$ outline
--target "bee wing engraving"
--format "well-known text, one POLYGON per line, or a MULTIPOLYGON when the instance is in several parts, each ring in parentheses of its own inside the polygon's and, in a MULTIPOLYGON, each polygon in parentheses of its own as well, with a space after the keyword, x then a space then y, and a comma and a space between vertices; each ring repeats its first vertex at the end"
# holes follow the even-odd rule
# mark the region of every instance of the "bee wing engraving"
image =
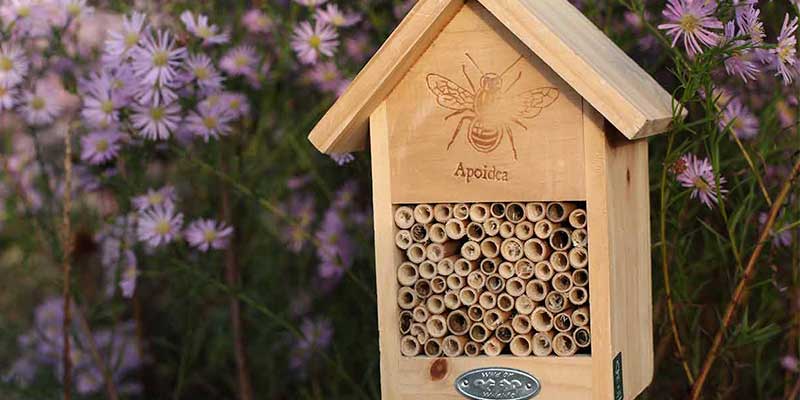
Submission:
POLYGON ((523 119, 530 119, 538 116, 542 110, 552 105, 559 97, 560 93, 558 89, 551 87, 544 87, 523 92, 514 97, 514 103, 516 108, 515 113, 515 117, 523 119))
POLYGON ((470 110, 474 108, 474 101, 475 95, 469 90, 462 87, 446 77, 436 74, 429 74, 427 77, 427 84, 429 89, 436 97, 439 105, 447 109, 458 111, 470 110))

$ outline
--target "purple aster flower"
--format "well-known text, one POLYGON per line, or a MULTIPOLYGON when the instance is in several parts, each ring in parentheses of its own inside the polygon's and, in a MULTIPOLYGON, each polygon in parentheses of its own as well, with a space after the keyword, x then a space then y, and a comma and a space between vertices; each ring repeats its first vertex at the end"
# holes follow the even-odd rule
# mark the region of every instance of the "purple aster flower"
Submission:
POLYGON ((221 136, 226 136, 231 133, 231 128, 230 124, 233 120, 233 116, 223 104, 219 103, 212 105, 209 103, 201 102, 196 111, 192 111, 186 119, 187 129, 195 135, 202 137, 206 143, 212 138, 217 139, 221 136))
POLYGON ((86 162, 92 165, 98 165, 106 163, 116 158, 121 148, 121 142, 123 139, 123 135, 116 131, 101 131, 97 132, 93 132, 81 138, 81 159, 86 162))
POLYGON ((255 50, 252 46, 245 45, 241 46, 238 46, 230 50, 224 55, 220 61, 220 68, 227 73, 234 76, 239 75, 250 77, 256 75, 256 65, 258 61, 257 54, 255 50))
POLYGON ((27 91, 23 93, 21 111, 27 123, 31 125, 38 126, 44 125, 52 123, 61 112, 63 108, 59 98, 53 95, 53 89, 47 83, 38 82, 33 91, 27 91))
POLYGON ((3 43, 0 47, 0 85, 7 87, 13 87, 21 82, 28 72, 29 64, 24 55, 23 51, 17 46, 11 43, 3 43))
MULTIPOLYGON (((792 232, 789 230, 779 232, 771 232, 773 238, 772 241, 773 245, 777 247, 787 247, 791 245, 793 237, 792 232)), ((762 232, 769 216, 767 213, 760 213, 758 219, 762 232)))
POLYGON ((669 22, 658 26, 659 29, 666 30, 668 35, 673 37, 672 47, 683 37, 684 45, 688 54, 695 55, 703 52, 703 46, 716 46, 719 41, 719 35, 715 30, 723 29, 723 25, 714 15, 717 5, 714 0, 668 0, 667 6, 663 13, 669 22))
POLYGON ((170 185, 155 190, 153 189, 148 189, 147 193, 137 196, 132 199, 132 204, 137 211, 141 212, 156 207, 173 208, 177 200, 177 193, 174 187, 170 185))
POLYGON ((349 82, 343 78, 337 66, 332 62, 317 63, 310 73, 311 80, 314 82, 321 91, 333 93, 339 94, 349 82))
POLYGON ((316 7, 325 3, 326 3, 327 0, 293 0, 297 3, 305 6, 312 7, 316 7))
POLYGON ((311 319, 307 318, 301 324, 300 330, 303 336, 297 340, 291 352, 290 361, 290 367, 295 370, 304 369, 316 353, 325 351, 331 344, 333 337, 333 327, 330 321, 326 319, 311 319))
POLYGON ((167 86, 175 79, 178 69, 181 65, 187 53, 185 48, 177 46, 175 40, 169 32, 164 30, 158 30, 145 35, 138 45, 131 51, 133 59, 132 64, 133 70, 136 76, 144 83, 148 85, 167 86))
POLYGON ((120 289, 124 298, 132 298, 136 288, 138 276, 137 258, 132 250, 126 250, 125 255, 123 259, 125 263, 123 266, 119 284, 120 289))
POLYGON ((118 110, 125 104, 124 100, 114 94, 112 78, 110 74, 103 72, 95 74, 87 80, 81 81, 81 88, 84 93, 83 100, 83 107, 81 114, 88 124, 96 128, 106 129, 115 124, 118 120, 118 110))
POLYGON ((0 84, 0 111, 8 110, 14 107, 16 103, 16 99, 18 95, 17 89, 12 87, 6 87, 0 84))
POLYGON ((171 104, 155 104, 148 106, 144 106, 137 104, 132 105, 134 113, 131 117, 131 121, 133 125, 137 130, 136 134, 149 140, 165 140, 170 137, 170 133, 176 130, 181 120, 179 104, 173 103, 171 104))
POLYGON ((104 62, 114 65, 118 65, 127 58, 129 52, 136 47, 140 40, 143 32, 146 26, 146 14, 135 12, 130 15, 123 18, 122 26, 120 30, 115 30, 110 32, 106 41, 103 58, 104 62))
MULTIPOLYGON (((688 153, 683 156, 679 162, 680 166, 677 170, 678 174, 676 179, 683 187, 692 189, 691 199, 697 198, 709 208, 718 203, 717 190, 717 185, 712 165, 708 159, 699 159, 694 154, 688 153)), ((726 182, 725 178, 720 176, 719 181, 720 185, 724 185, 726 182)), ((728 191, 720 187, 719 192, 724 195, 728 191)))
POLYGON ((359 32, 345 39, 345 50, 348 56, 357 62, 361 62, 365 60, 372 51, 373 49, 371 44, 369 35, 363 32, 359 32))
POLYGON ((139 240, 154 248, 170 243, 179 237, 183 223, 183 215, 175 211, 172 205, 157 206, 142 212, 139 219, 137 233, 139 240))
POLYGON ((242 23, 247 30, 251 33, 267 33, 271 30, 274 23, 269 17, 257 8, 254 8, 247 11, 242 18, 242 23))
POLYGON ((219 28, 215 25, 209 25, 207 16, 203 14, 199 14, 195 17, 190 11, 186 10, 180 15, 180 19, 184 24, 187 30, 195 36, 203 40, 203 45, 220 44, 229 42, 229 37, 228 33, 220 33, 219 28))
POLYGON ((729 127, 736 136, 742 140, 748 140, 754 138, 759 133, 759 120, 737 97, 728 103, 724 110, 719 122, 720 129, 724 130, 729 127))
POLYGON ((745 83, 749 80, 754 80, 760 71, 754 59, 754 57, 750 49, 743 48, 747 43, 741 40, 733 40, 736 36, 736 30, 735 23, 732 21, 726 25, 725 32, 725 38, 726 42, 731 43, 734 48, 730 57, 725 60, 725 67, 728 74, 732 76, 739 76, 745 83))
POLYGON ((331 154, 330 157, 332 159, 340 166, 346 165, 355 160, 355 157, 350 153, 334 153, 336 154, 331 154))
POLYGON ((223 79, 215 67, 211 59, 204 54, 195 54, 188 57, 186 61, 186 69, 189 75, 189 80, 196 81, 199 87, 205 92, 218 92, 222 87, 223 79))
POLYGON ((758 45, 762 44, 766 35, 764 28, 763 23, 760 19, 760 10, 752 4, 746 6, 741 8, 737 8, 737 22, 741 31, 750 36, 751 41, 754 45, 758 45))
POLYGON ((350 11, 343 11, 335 4, 327 4, 324 9, 321 8, 317 9, 316 16, 317 20, 331 25, 337 27, 349 27, 354 25, 361 21, 361 16, 359 13, 350 11))
POLYGON ((309 22, 305 21, 295 27, 292 36, 292 47, 297 54, 300 61, 305 64, 312 64, 316 63, 320 56, 332 57, 339 43, 338 38, 338 34, 332 26, 318 20, 313 27, 309 22))
POLYGON ((777 71, 776 74, 781 76, 787 85, 792 83, 795 73, 794 67, 797 61, 796 54, 797 39, 794 35, 798 28, 798 17, 790 20, 788 13, 785 17, 782 29, 778 38, 778 43, 776 48, 768 50, 772 57, 772 67, 777 71))
POLYGON ((248 115, 250 111, 250 104, 246 96, 240 93, 230 92, 226 92, 221 95, 220 101, 223 107, 226 107, 233 118, 239 118, 248 115))
POLYGON ((184 235, 189 245, 203 252, 207 252, 210 249, 221 250, 228 247, 230 238, 233 233, 233 228, 211 219, 201 219, 192 222, 186 230, 184 235))
POLYGON ((73 20, 78 19, 84 18, 90 16, 94 13, 94 8, 87 5, 87 0, 60 0, 60 5, 66 17, 73 20))
POLYGON ((340 209, 334 206, 326 212, 322 223, 316 235, 316 238, 318 243, 317 252, 320 262, 318 273, 322 279, 337 282, 352 265, 355 253, 355 245, 346 228, 346 224, 340 209))
POLYGON ((285 227, 284 236, 291 251, 298 253, 302 251, 308 241, 310 229, 316 215, 315 210, 315 201, 312 195, 305 193, 298 193, 291 196, 286 205, 281 207, 282 211, 291 217, 293 221, 285 227))

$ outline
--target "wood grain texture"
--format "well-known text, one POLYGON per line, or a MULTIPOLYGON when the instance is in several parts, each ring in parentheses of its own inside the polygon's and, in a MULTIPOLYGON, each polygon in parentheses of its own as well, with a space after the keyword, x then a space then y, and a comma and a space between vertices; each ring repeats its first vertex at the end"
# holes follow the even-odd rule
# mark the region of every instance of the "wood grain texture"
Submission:
POLYGON ((387 98, 390 135, 390 154, 392 166, 392 198, 394 203, 510 201, 532 201, 579 200, 585 198, 584 181, 582 98, 477 2, 472 1, 462 8, 387 98), (547 94, 550 100, 521 112, 527 99, 541 100, 547 94), (492 79, 500 85, 495 91, 491 87, 492 79), (470 170, 479 175, 470 177, 470 170))
POLYGON ((326 114, 309 135, 309 140, 323 153, 341 153, 361 150, 364 146, 367 133, 368 120, 371 114, 386 97, 420 55, 425 51, 443 28, 463 5, 463 0, 420 0, 360 73, 345 92, 326 114))

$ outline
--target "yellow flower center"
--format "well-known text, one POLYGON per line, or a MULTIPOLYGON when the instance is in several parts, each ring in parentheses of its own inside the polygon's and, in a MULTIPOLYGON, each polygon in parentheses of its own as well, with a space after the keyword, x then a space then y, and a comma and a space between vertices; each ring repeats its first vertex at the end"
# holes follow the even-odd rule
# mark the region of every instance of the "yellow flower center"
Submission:
POLYGON ((17 10, 17 14, 21 17, 25 18, 30 16, 31 14, 31 8, 28 6, 20 6, 17 10))
POLYGON ((709 184, 703 179, 700 177, 696 177, 693 181, 694 186, 699 190, 702 192, 708 192, 710 188, 709 184))
POLYGON ((2 86, 0 86, 0 98, 5 96, 9 91, 9 90, 2 86))
POLYGON ((337 77, 335 71, 327 71, 323 76, 323 80, 329 82, 335 81, 337 77))
POLYGON ((148 195, 148 200, 149 204, 153 205, 157 205, 161 204, 164 200, 164 198, 161 193, 156 192, 158 193, 153 193, 148 195))
POLYGON ((200 66, 200 67, 195 68, 194 73, 198 80, 203 80, 208 79, 210 75, 210 71, 205 67, 200 66))
POLYGON ((152 58, 152 62, 155 67, 163 67, 167 66, 169 55, 166 51, 162 50, 158 50, 153 53, 152 58))
POLYGON ((170 233, 171 229, 171 228, 170 224, 168 220, 162 219, 156 224, 155 228, 155 232, 160 235, 166 235, 170 233))
POLYGON ((237 110, 240 108, 241 104, 238 98, 233 98, 235 99, 231 99, 229 103, 229 107, 232 109, 237 110))
POLYGON ((203 235, 204 241, 209 242, 209 243, 213 241, 217 238, 217 232, 213 229, 205 229, 203 233, 203 235))
POLYGON ((13 67, 13 61, 10 57, 6 56, 0 56, 0 71, 7 72, 11 71, 13 67))
POLYGON ((45 99, 39 96, 34 96, 31 102, 31 108, 35 110, 39 111, 44 109, 46 104, 45 99))
POLYGON ((100 107, 102 112, 106 114, 111 114, 114 110, 114 105, 112 101, 110 100, 106 100, 101 103, 100 107))
POLYGON ((321 45, 322 41, 321 37, 317 35, 312 35, 308 40, 309 45, 314 49, 318 49, 321 45))
POLYGON ((110 142, 106 139, 102 139, 98 141, 97 141, 95 145, 96 150, 99 152, 104 152, 108 150, 110 146, 110 142))
POLYGON ((685 14, 680 20, 679 26, 686 32, 693 33, 699 26, 699 19, 695 15, 689 14, 685 14))
POLYGON ((207 116, 203 118, 203 122, 204 126, 208 129, 213 129, 217 128, 218 124, 218 123, 217 119, 211 116, 207 116))
POLYGON ((77 17, 80 13, 81 9, 80 5, 74 2, 72 2, 67 5, 66 10, 69 15, 73 17, 77 17))
POLYGON ((138 32, 128 32, 124 37, 124 44, 126 48, 130 48, 134 46, 138 43, 139 39, 140 36, 138 32))
POLYGON ((338 26, 344 25, 346 21, 345 20, 342 15, 337 15, 333 17, 332 21, 331 21, 333 25, 338 26))
POLYGON ((152 120, 157 122, 162 120, 165 114, 163 108, 159 107, 154 107, 150 109, 150 116, 152 120))
POLYGON ((234 62, 237 67, 244 67, 248 65, 249 59, 247 56, 243 55, 237 55, 235 58, 234 62))
POLYGON ((200 27, 197 31, 197 35, 202 38, 206 39, 212 36, 213 34, 209 27, 200 27))

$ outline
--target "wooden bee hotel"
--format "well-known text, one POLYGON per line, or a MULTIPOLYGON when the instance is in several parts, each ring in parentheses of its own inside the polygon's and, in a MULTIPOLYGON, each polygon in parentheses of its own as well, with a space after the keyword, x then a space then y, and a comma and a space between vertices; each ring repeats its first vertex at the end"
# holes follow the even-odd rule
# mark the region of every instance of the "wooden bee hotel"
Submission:
POLYGON ((310 141, 323 153, 346 153, 371 147, 382 385, 383 399, 614 399, 635 399, 653 379, 653 351, 647 137, 667 131, 679 107, 663 88, 566 0, 421 0, 310 134, 310 141))

